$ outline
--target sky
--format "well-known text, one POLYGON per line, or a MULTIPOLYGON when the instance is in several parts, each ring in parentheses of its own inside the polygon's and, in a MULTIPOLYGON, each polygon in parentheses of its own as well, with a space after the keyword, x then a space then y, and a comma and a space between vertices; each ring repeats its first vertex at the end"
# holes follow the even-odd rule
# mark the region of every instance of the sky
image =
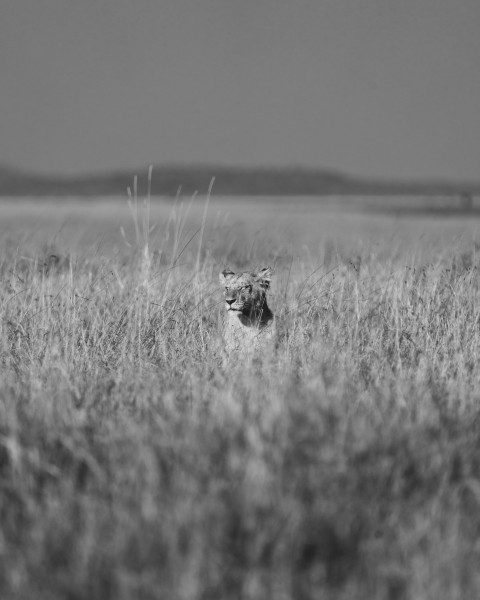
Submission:
POLYGON ((480 1, 471 0, 3 0, 0 9, 0 162, 45 173, 70 174, 155 164, 211 163, 248 166, 308 166, 332 169, 366 177, 480 180, 480 1))

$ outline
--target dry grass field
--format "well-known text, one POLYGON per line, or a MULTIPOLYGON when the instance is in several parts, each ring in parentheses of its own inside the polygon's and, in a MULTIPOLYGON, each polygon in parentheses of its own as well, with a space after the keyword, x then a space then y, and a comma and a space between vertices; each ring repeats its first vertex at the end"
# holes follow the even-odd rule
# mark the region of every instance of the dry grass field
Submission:
POLYGON ((0 598, 7 600, 132 600, 286 600, 295 599, 448 600, 480 597, 480 296, 479 271, 480 221, 463 217, 392 216, 335 209, 334 201, 319 207, 308 201, 207 200, 200 198, 140 203, 130 214, 125 198, 84 204, 76 202, 3 201, 0 208, 0 598), (268 302, 278 320, 275 352, 251 362, 223 363, 221 330, 224 307, 217 273, 227 266, 239 270, 270 265, 276 269, 268 302))

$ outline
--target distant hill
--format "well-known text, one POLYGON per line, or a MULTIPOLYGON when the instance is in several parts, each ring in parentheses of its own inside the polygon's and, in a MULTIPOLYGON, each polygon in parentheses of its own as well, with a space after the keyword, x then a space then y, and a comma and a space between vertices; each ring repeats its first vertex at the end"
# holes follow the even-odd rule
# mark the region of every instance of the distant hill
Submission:
MULTIPOLYGON (((261 167, 253 168, 202 165, 198 166, 158 166, 153 168, 152 195, 175 196, 181 187, 182 195, 190 195, 197 191, 203 194, 208 190, 211 179, 215 176, 214 195, 260 195, 285 196, 304 195, 308 196, 333 195, 413 195, 480 194, 480 184, 467 184, 437 181, 413 182, 383 181, 357 178, 333 171, 298 167, 280 168, 261 167)), ((138 175, 138 193, 143 196, 147 190, 147 168, 77 176, 46 176, 32 173, 0 164, 0 196, 83 196, 87 197, 117 195, 125 195, 128 187, 133 188, 134 175, 138 175)))

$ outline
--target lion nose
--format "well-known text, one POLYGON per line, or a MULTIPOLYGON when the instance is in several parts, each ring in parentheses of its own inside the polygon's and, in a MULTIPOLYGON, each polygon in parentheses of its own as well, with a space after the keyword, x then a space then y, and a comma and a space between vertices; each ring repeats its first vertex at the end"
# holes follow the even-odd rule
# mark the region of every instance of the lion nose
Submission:
POLYGON ((230 298, 226 299, 226 303, 229 305, 232 305, 235 301, 235 299, 228 299, 230 298))

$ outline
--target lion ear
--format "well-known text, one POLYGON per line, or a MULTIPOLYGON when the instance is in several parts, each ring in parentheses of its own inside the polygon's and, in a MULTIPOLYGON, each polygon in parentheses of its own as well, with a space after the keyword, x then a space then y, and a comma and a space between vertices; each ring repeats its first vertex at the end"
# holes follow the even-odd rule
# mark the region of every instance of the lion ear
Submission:
POLYGON ((219 274, 219 279, 221 284, 224 285, 230 280, 233 275, 234 277, 234 272, 229 269, 226 269, 219 274))
POLYGON ((274 269, 270 267, 268 267, 261 269, 256 275, 257 280, 260 284, 260 285, 266 289, 268 289, 270 285, 271 281, 271 277, 272 277, 274 273, 274 269))

